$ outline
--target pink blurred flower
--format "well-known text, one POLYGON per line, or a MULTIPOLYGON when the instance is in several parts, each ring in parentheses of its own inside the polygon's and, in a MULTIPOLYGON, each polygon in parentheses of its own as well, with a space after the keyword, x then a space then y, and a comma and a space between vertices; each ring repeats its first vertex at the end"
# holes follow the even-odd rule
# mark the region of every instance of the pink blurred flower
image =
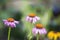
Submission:
POLYGON ((45 34, 47 33, 46 29, 42 27, 42 25, 41 24, 37 24, 35 28, 32 29, 33 36, 34 34, 36 36, 39 32, 40 35, 45 34))
POLYGON ((20 23, 19 22, 14 20, 13 18, 8 18, 7 20, 3 20, 4 24, 8 26, 14 28, 12 27, 16 27, 16 24, 20 23))
POLYGON ((34 13, 30 14, 26 17, 26 21, 28 21, 32 23, 34 23, 38 21, 39 19, 40 21, 40 18, 34 14, 32 14, 34 13))

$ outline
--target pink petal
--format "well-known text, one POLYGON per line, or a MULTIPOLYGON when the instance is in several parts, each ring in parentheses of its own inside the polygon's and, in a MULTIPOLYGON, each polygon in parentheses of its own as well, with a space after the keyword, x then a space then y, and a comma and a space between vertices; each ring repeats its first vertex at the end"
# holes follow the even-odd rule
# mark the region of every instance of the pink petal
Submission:
POLYGON ((27 22, 29 20, 29 16, 27 16, 26 19, 27 22))
POLYGON ((10 22, 9 25, 11 27, 16 27, 15 23, 14 22, 10 22))
POLYGON ((39 32, 40 35, 44 32, 40 29, 39 32))
POLYGON ((8 22, 7 20, 3 20, 4 24, 11 27, 16 27, 15 23, 19 24, 18 23, 20 22, 16 21, 12 22, 8 22))
POLYGON ((33 23, 37 22, 37 21, 34 17, 33 19, 33 23))
POLYGON ((46 34, 46 30, 44 28, 38 31, 40 32, 38 33, 42 34, 46 34))
POLYGON ((3 20, 3 21, 5 25, 9 24, 10 23, 6 20, 3 20))
POLYGON ((6 22, 8 20, 3 20, 3 22, 6 22))
POLYGON ((28 16, 26 17, 26 21, 27 21, 31 22, 32 18, 28 16))
POLYGON ((9 22, 5 25, 9 26, 10 23, 9 22))
POLYGON ((19 21, 14 21, 14 23, 19 24, 19 21))
POLYGON ((16 26, 14 22, 8 22, 8 24, 6 24, 7 26, 12 27, 16 27, 16 26))
POLYGON ((39 31, 35 28, 34 27, 32 31, 33 35, 35 35, 36 37, 36 35, 38 32, 39 31))
POLYGON ((35 20, 40 20, 40 17, 36 17, 38 16, 34 17, 37 19, 35 20))
POLYGON ((7 21, 7 20, 3 20, 4 23, 9 21, 7 21))
POLYGON ((11 27, 15 27, 17 26, 13 23, 12 25, 11 23, 11 27))
POLYGON ((33 20, 30 16, 29 21, 30 22, 33 20))
POLYGON ((9 24, 7 23, 9 22, 4 22, 5 25, 9 24))
POLYGON ((47 31, 44 27, 44 30, 43 30, 46 35, 47 33, 47 31))

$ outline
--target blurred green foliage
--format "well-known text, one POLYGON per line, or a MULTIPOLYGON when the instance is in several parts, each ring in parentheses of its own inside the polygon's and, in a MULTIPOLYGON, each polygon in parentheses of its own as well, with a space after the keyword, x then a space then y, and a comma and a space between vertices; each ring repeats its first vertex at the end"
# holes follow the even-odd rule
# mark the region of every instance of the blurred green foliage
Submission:
POLYGON ((45 6, 39 5, 30 5, 26 4, 28 5, 24 4, 25 5, 27 6, 23 8, 25 9, 22 8, 21 10, 17 10, 17 11, 12 7, 7 10, 6 8, 4 9, 4 6, 7 6, 4 4, 8 1, 4 0, 0 0, 0 6, 2 6, 2 9, 0 11, 0 30, 1 28, 0 33, 0 40, 6 40, 4 39, 8 40, 7 39, 8 28, 3 24, 3 20, 8 18, 11 17, 20 22, 16 27, 17 28, 12 28, 11 33, 11 40, 27 40, 27 38, 28 40, 27 35, 34 36, 32 34, 28 34, 31 32, 28 32, 32 30, 30 29, 34 27, 34 24, 28 23, 30 22, 25 21, 26 16, 31 13, 34 13, 41 18, 41 20, 37 22, 36 21, 36 25, 38 23, 44 24, 43 25, 47 30, 48 31, 54 30, 55 31, 60 31, 60 16, 59 16, 56 18, 53 18, 53 16, 52 8, 50 8, 46 9, 45 6), (51 21, 52 18, 54 19, 52 20, 51 21), (3 8, 4 10, 2 10, 3 8))

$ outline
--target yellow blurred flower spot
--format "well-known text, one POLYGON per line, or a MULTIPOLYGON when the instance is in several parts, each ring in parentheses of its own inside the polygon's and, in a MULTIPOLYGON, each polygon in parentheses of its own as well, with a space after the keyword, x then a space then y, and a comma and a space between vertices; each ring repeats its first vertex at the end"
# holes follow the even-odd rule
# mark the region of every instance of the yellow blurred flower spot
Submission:
POLYGON ((58 32, 50 31, 47 36, 48 36, 49 39, 53 39, 54 37, 54 40, 57 40, 58 37, 60 37, 60 32, 58 32))

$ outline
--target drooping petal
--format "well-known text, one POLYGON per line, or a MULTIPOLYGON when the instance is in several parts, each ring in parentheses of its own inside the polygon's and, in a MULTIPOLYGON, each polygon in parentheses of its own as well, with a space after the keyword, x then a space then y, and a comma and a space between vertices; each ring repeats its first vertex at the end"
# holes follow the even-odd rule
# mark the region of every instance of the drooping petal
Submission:
POLYGON ((33 19, 30 17, 29 18, 27 21, 32 22, 33 19))
POLYGON ((26 21, 27 21, 31 22, 32 20, 32 18, 28 16, 26 17, 26 21))
POLYGON ((9 26, 10 22, 7 22, 6 25, 9 26))
POLYGON ((19 24, 19 21, 14 21, 14 23, 19 24))
POLYGON ((29 16, 27 16, 26 19, 27 22, 29 20, 29 16))
POLYGON ((11 24, 12 29, 13 27, 17 27, 16 26, 15 24, 11 24))
POLYGON ((47 30, 44 28, 43 27, 44 34, 47 34, 47 30))
POLYGON ((34 19, 30 17, 29 19, 29 23, 30 22, 34 19))
POLYGON ((39 31, 40 36, 42 34, 44 34, 43 30, 41 28, 39 31))
POLYGON ((32 31, 33 35, 36 35, 38 32, 39 31, 35 28, 34 27, 32 31))
POLYGON ((3 22, 7 22, 7 20, 3 20, 3 22))
POLYGON ((16 24, 14 22, 10 22, 9 25, 9 26, 13 28, 14 27, 16 27, 16 24))
POLYGON ((38 21, 39 19, 40 21, 40 18, 36 16, 35 17, 31 17, 27 16, 26 19, 26 21, 28 21, 32 23, 34 23, 38 21))
POLYGON ((39 19, 41 18, 36 16, 35 19, 37 20, 41 20, 39 19))
POLYGON ((14 28, 12 27, 16 27, 16 24, 20 23, 19 22, 14 20, 14 21, 3 20, 3 22, 6 26, 14 28))
POLYGON ((37 22, 37 21, 34 17, 33 19, 33 23, 37 22))
POLYGON ((9 22, 7 20, 3 20, 3 21, 5 25, 9 25, 9 22))
POLYGON ((9 22, 4 22, 5 25, 9 24, 7 23, 9 22))
POLYGON ((47 32, 44 28, 43 29, 39 29, 39 31, 38 31, 40 35, 42 34, 46 34, 47 32))

